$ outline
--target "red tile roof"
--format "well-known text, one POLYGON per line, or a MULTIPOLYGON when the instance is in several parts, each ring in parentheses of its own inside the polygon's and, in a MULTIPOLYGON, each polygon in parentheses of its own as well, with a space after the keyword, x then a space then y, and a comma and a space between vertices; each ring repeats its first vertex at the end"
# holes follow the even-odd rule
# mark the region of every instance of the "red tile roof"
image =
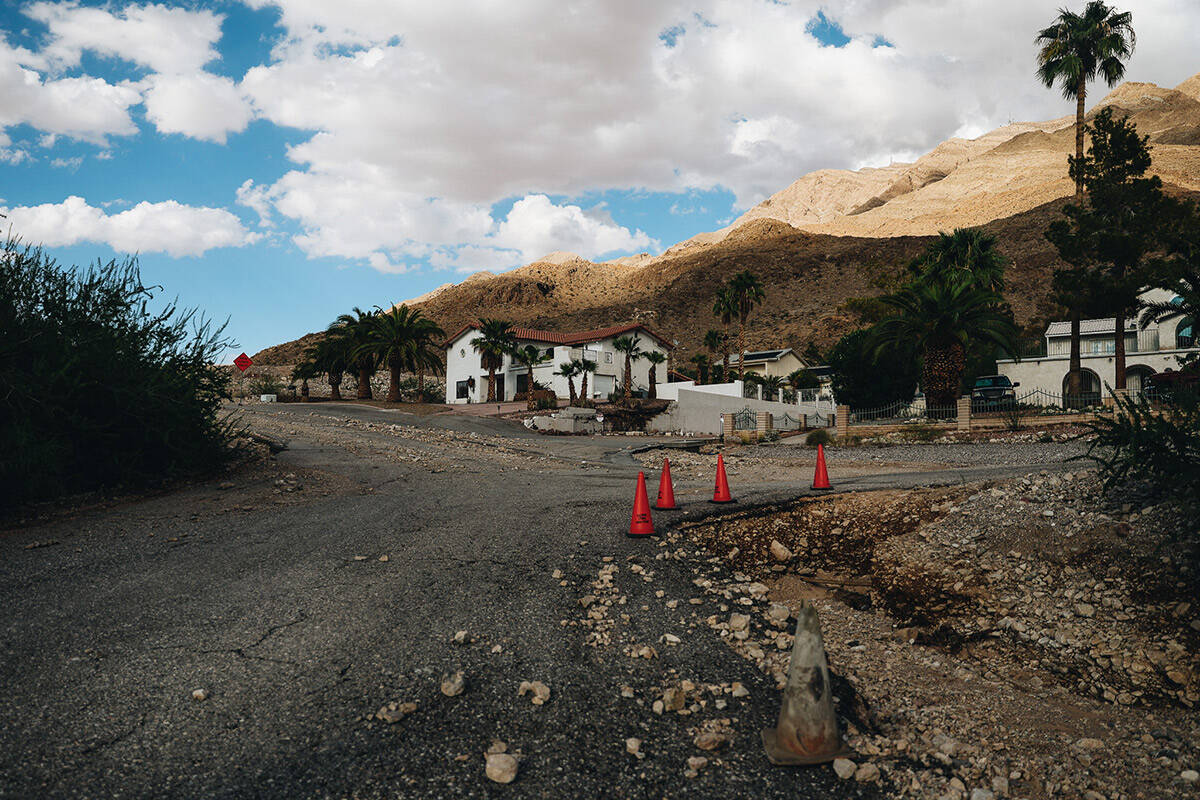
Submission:
MULTIPOLYGON (((515 327, 511 329, 517 339, 564 345, 584 344, 635 331, 643 332, 668 349, 672 347, 671 342, 642 323, 635 323, 590 330, 571 332, 561 332, 519 327, 515 327)), ((479 329, 479 324, 466 324, 448 338, 444 346, 448 346, 465 332, 472 329, 479 329)))

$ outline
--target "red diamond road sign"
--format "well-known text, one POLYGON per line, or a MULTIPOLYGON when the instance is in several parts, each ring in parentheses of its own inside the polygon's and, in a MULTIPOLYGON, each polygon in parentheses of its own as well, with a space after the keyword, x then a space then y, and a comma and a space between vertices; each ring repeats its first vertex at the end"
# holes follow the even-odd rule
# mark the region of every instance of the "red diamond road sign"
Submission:
POLYGON ((253 365, 252 359, 243 352, 232 362, 243 372, 253 365))

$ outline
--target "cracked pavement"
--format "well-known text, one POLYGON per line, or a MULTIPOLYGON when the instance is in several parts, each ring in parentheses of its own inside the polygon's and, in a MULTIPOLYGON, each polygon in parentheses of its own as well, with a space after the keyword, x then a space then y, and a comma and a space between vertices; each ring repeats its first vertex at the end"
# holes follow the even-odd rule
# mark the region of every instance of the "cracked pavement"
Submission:
MULTIPOLYGON (((770 767, 762 753, 757 730, 774 723, 780 695, 771 682, 696 621, 714 612, 710 601, 691 606, 693 571, 685 561, 659 560, 656 542, 626 538, 638 448, 653 442, 643 439, 539 436, 507 421, 450 414, 421 417, 369 407, 326 403, 244 408, 249 428, 289 443, 271 462, 160 495, 75 513, 0 536, 0 797, 560 797, 872 796, 873 788, 839 781, 828 768, 799 770, 770 767), (687 720, 654 715, 649 708, 653 688, 681 678, 710 683, 741 681, 751 694, 715 715, 733 718, 734 742, 694 778, 684 778, 687 758, 699 754, 683 730, 715 712, 687 720), (578 603, 605 557, 612 557, 629 619, 620 625, 625 641, 653 643, 668 632, 683 640, 649 661, 625 656, 620 645, 588 647, 583 629, 563 625, 584 615, 578 603), (493 784, 483 776, 483 752, 496 737, 521 754, 520 774, 512 785, 493 784), (417 703, 417 711, 392 726, 366 718, 392 701, 417 703), (543 707, 516 696, 521 680, 543 680, 554 693, 543 707), (463 669, 468 689, 453 699, 437 691, 441 674, 463 669), (685 601, 673 612, 653 600, 656 591, 685 601), (631 558, 655 571, 651 582, 626 567, 631 558), (624 740, 642 738, 642 761, 625 752, 624 740)), ((835 450, 830 470, 840 490, 947 484, 1030 471, 1011 464, 858 473, 839 483, 835 450)), ((675 492, 683 512, 654 515, 658 527, 728 511, 706 503, 712 479, 678 480, 675 492)), ((782 472, 778 480, 731 484, 743 507, 807 495, 807 485, 782 472)))

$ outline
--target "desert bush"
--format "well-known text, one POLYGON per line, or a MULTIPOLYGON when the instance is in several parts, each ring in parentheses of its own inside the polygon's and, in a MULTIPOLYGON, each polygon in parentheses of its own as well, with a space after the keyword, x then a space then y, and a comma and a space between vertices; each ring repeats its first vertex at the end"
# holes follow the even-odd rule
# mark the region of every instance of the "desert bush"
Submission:
POLYGON ((251 396, 257 396, 273 394, 278 395, 283 392, 284 386, 276 376, 269 372, 263 372, 252 379, 249 384, 249 388, 251 396))
POLYGON ((1087 425, 1090 442, 1085 457, 1097 463, 1106 493, 1125 486, 1140 483, 1154 495, 1194 513, 1200 510, 1200 394, 1193 392, 1177 392, 1153 406, 1141 398, 1116 396, 1114 413, 1101 416, 1087 425))
POLYGON ((819 428, 812 431, 806 436, 805 443, 810 446, 825 445, 829 445, 833 443, 833 438, 827 430, 822 428, 819 428))
POLYGON ((231 457, 232 424, 219 413, 229 374, 212 363, 230 344, 222 332, 193 311, 179 309, 173 303, 155 304, 154 288, 143 285, 135 258, 85 269, 63 269, 41 251, 9 239, 0 250, 0 420, 0 507, 98 489, 141 487, 215 467, 231 457))

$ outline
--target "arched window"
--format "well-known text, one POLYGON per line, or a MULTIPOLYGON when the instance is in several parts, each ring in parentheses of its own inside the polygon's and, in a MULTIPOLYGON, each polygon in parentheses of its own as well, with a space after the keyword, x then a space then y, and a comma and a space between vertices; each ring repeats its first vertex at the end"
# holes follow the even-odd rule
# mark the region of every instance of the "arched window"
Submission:
POLYGON ((1190 348, 1195 346, 1194 321, 1192 317, 1188 316, 1182 318, 1179 322, 1176 328, 1175 339, 1175 346, 1177 349, 1190 348))

